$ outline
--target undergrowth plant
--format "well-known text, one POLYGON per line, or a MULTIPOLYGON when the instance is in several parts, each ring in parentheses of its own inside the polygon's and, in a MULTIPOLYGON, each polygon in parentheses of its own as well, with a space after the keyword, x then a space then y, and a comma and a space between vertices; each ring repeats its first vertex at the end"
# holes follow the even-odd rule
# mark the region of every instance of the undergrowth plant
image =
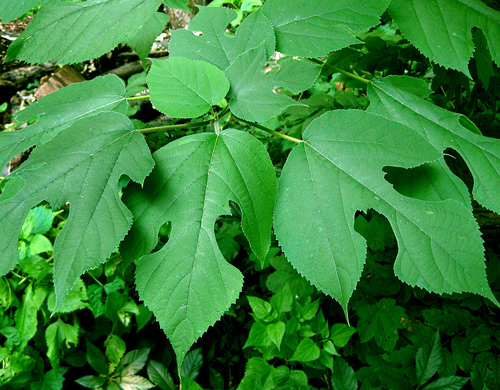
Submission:
MULTIPOLYGON (((172 32, 167 60, 153 60, 147 76, 148 95, 128 97, 123 82, 113 74, 65 87, 22 110, 15 119, 20 123, 37 118, 24 129, 0 133, 0 166, 5 166, 14 156, 33 148, 27 161, 0 183, 0 274, 8 273, 19 261, 18 241, 20 234, 27 248, 49 245, 41 239, 21 233, 31 209, 45 203, 54 210, 67 203, 70 214, 54 243, 54 313, 61 309, 82 275, 102 264, 115 252, 126 266, 136 262, 135 281, 139 296, 153 313, 173 346, 179 371, 190 347, 232 306, 243 289, 243 274, 223 257, 213 228, 219 216, 241 215, 241 227, 256 258, 264 265, 274 229, 279 245, 293 267, 323 293, 335 299, 346 313, 365 266, 367 241, 355 228, 355 214, 374 210, 386 217, 397 241, 397 255, 393 265, 394 275, 406 284, 439 294, 471 292, 500 305, 487 282, 483 242, 470 200, 500 214, 500 140, 483 135, 478 127, 466 116, 430 97, 439 69, 451 69, 468 85, 487 90, 500 62, 500 14, 478 0, 368 0, 364 1, 268 0, 260 7, 252 1, 239 26, 230 26, 238 13, 225 7, 202 7, 186 29, 172 32), (196 119, 170 126, 139 128, 126 116, 130 102, 149 98, 156 109, 173 118, 196 119), (396 44, 417 49, 429 69, 423 77, 411 77, 421 72, 411 66, 403 71, 379 71, 376 66, 396 44), (380 46, 380 57, 350 66, 362 52, 360 38, 379 25, 381 18, 396 25, 402 35, 387 41, 372 39, 366 42, 380 46), (324 79, 332 74, 347 76, 361 98, 354 100, 339 92, 333 101, 312 101, 305 91, 324 88, 324 79), (250 132, 224 126, 236 122, 282 139, 290 152, 283 167, 273 165, 264 144, 250 132), (143 135, 206 127, 211 131, 195 131, 167 143, 152 154, 143 135), (473 178, 470 189, 450 168, 444 158, 451 153, 462 157, 473 178), (289 134, 272 123, 285 109, 291 123, 297 117, 307 118, 289 134), (159 233, 170 222, 167 242, 158 245, 159 233), (120 192, 123 175, 132 181, 120 192)), ((134 48, 144 62, 152 43, 168 22, 166 15, 158 12, 162 0, 89 0, 82 2, 44 1, 29 26, 9 48, 6 60, 68 64, 95 59, 124 41, 134 48)), ((274 315, 270 303, 249 299, 256 319, 246 345, 264 347, 264 357, 252 362, 265 365, 265 357, 280 352, 282 338, 294 332, 283 328, 289 310, 308 312, 315 302, 290 303, 291 293, 284 290, 274 315), (252 337, 253 327, 273 327, 273 336, 265 342, 252 337)), ((312 324, 324 338, 311 352, 311 338, 303 334, 294 360, 317 359, 326 367, 339 344, 326 325, 312 324), (300 356, 302 349, 313 356, 300 356)), ((0 5, 0 15, 5 22, 26 12, 40 2, 22 0, 13 9, 0 5)), ((363 318, 394 305, 390 300, 382 300, 358 315, 363 318)), ((165 0, 167 6, 188 9, 185 1, 165 0)), ((418 370, 423 386, 431 376, 418 370)), ((435 350, 431 341, 420 354, 435 350)))

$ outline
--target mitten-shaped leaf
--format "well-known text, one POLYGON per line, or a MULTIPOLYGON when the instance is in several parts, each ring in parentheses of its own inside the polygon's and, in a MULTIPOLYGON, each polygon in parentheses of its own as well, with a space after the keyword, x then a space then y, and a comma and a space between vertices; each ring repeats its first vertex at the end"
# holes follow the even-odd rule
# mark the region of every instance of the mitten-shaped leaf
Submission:
POLYGON ((138 30, 159 7, 161 0, 88 0, 84 2, 67 2, 59 0, 53 0, 43 6, 23 33, 9 47, 5 61, 17 59, 23 60, 29 63, 42 63, 48 61, 58 61, 58 63, 76 63, 99 57, 114 48, 118 43, 125 42, 132 38, 138 30))
POLYGON ((257 48, 249 50, 237 58, 224 72, 229 80, 231 85, 229 95, 231 99, 229 103, 233 114, 244 119, 255 122, 265 121, 283 112, 287 107, 295 105, 304 105, 283 94, 279 94, 274 88, 283 87, 294 93, 299 93, 312 86, 322 67, 311 63, 292 59, 286 59, 279 63, 279 71, 271 75, 266 75, 263 68, 267 59, 266 51, 263 45, 257 48))
POLYGON ((488 7, 482 2, 478 0, 393 0, 389 8, 390 13, 407 39, 425 55, 442 66, 458 70, 469 76, 468 63, 474 52, 474 45, 472 37, 472 29, 477 27, 481 29, 486 38, 493 59, 500 67, 500 13, 488 7))
POLYGON ((150 88, 151 100, 155 107, 166 115, 177 118, 192 118, 200 116, 210 110, 211 106, 221 102, 229 90, 229 83, 223 72, 212 65, 201 61, 195 61, 183 58, 171 58, 163 61, 154 60, 148 76, 148 84, 150 88))
POLYGON ((462 115, 450 112, 434 105, 400 87, 405 80, 413 81, 410 77, 392 76, 382 80, 375 80, 369 85, 368 90, 371 103, 369 110, 412 127, 436 148, 441 151, 447 148, 451 148, 457 151, 464 159, 472 174, 474 181, 473 191, 474 198, 484 206, 500 214, 500 199, 498 195, 500 190, 500 140, 486 137, 479 134, 479 131, 469 119, 462 115))
POLYGON ((275 52, 275 39, 273 27, 267 18, 259 11, 253 13, 245 19, 237 29, 235 36, 231 36, 225 31, 228 24, 236 18, 236 11, 223 7, 214 8, 200 7, 200 11, 188 25, 189 30, 179 30, 173 31, 169 48, 171 57, 182 57, 194 60, 201 60, 212 64, 222 70, 226 69, 240 54, 264 44, 268 58, 275 52))
POLYGON ((127 103, 125 99, 125 88, 120 78, 114 75, 102 76, 90 81, 72 84, 49 95, 34 103, 18 113, 15 119, 20 122, 25 122, 32 118, 38 116, 37 121, 21 130, 0 133, 0 167, 5 166, 13 157, 35 145, 39 146, 51 139, 64 129, 71 125, 75 120, 104 111, 115 111, 125 115, 127 108, 127 103))
POLYGON ((2 249, 0 273, 4 274, 17 264, 18 237, 24 220, 31 208, 46 200, 55 209, 65 202, 70 203, 70 212, 68 220, 56 239, 54 249, 54 278, 56 297, 56 310, 81 274, 105 261, 123 238, 132 224, 132 215, 119 198, 117 186, 121 175, 127 175, 136 182, 142 182, 152 169, 153 163, 148 147, 142 135, 134 131, 132 123, 122 114, 107 112, 77 121, 49 141, 36 148, 25 163, 10 176, 0 196, 0 245, 2 249))
POLYGON ((299 0, 291 2, 287 0, 268 0, 261 9, 275 27, 277 51, 289 55, 307 57, 318 57, 359 42, 351 32, 358 32, 374 26, 379 23, 380 17, 389 4, 390 0, 366 0, 359 2, 348 0, 299 0))
POLYGON ((170 340, 176 353, 179 368, 188 349, 211 325, 215 323, 237 298, 242 287, 243 275, 227 262, 220 252, 214 233, 214 224, 218 216, 230 214, 229 201, 237 202, 242 211, 242 227, 252 249, 259 258, 264 259, 269 247, 272 215, 276 192, 276 181, 273 167, 265 149, 258 141, 247 133, 235 130, 226 130, 219 135, 206 133, 182 138, 167 145, 152 155, 156 164, 151 175, 147 178, 143 190, 137 185, 124 193, 124 200, 134 215, 134 225, 119 249, 126 262, 141 258, 137 263, 136 282, 140 297, 153 312, 170 340), (162 249, 152 254, 141 257, 155 248, 159 228, 167 221, 172 221, 172 230, 168 241, 162 249))
POLYGON ((396 275, 406 283, 439 293, 462 291, 474 292, 495 300, 487 283, 482 242, 477 224, 470 210, 454 200, 431 202, 401 196, 384 178, 383 166, 392 166, 408 168, 437 159, 440 155, 434 148, 413 130, 396 122, 361 111, 336 111, 326 113, 311 123, 304 133, 304 141, 293 150, 286 163, 281 176, 275 214, 275 229, 277 237, 287 256, 296 269, 321 290, 335 298, 345 310, 362 271, 365 260, 366 242, 354 229, 355 211, 373 208, 387 217, 394 231, 398 244, 398 255, 394 266, 396 275))

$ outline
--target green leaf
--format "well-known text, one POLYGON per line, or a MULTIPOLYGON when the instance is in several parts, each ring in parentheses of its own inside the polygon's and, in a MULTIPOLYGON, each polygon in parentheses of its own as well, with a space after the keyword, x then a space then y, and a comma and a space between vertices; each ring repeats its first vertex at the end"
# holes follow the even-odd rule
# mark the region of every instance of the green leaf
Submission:
POLYGON ((315 360, 320 357, 320 349, 312 339, 308 338, 303 338, 300 342, 295 351, 289 361, 294 361, 307 362, 315 360))
POLYGON ((222 375, 217 371, 211 367, 209 367, 209 372, 210 372, 209 376, 209 380, 210 384, 213 389, 224 389, 224 379, 222 375))
POLYGON ((142 348, 127 353, 122 360, 118 369, 122 376, 129 376, 137 374, 145 365, 149 355, 150 349, 148 348, 142 348))
POLYGON ((331 378, 331 383, 334 390, 358 390, 358 382, 355 375, 354 371, 341 357, 335 357, 334 360, 334 365, 333 372, 331 378))
POLYGON ((214 224, 218 216, 230 214, 229 200, 238 203, 242 211, 242 228, 255 254, 264 259, 269 248, 273 206, 276 192, 275 174, 269 156, 260 142, 247 133, 235 130, 226 130, 219 135, 206 133, 186 137, 170 143, 153 155, 156 162, 155 168, 146 181, 143 192, 139 186, 128 186, 123 198, 135 217, 134 225, 120 247, 120 252, 127 263, 151 251, 155 247, 160 227, 167 221, 172 221, 172 230, 169 241, 161 250, 141 258, 137 265, 136 278, 137 288, 141 297, 154 314, 169 338, 175 350, 179 368, 188 349, 236 300, 242 287, 242 275, 237 269, 227 263, 218 249, 214 232, 214 224))
POLYGON ((159 387, 163 390, 174 390, 174 383, 172 377, 168 371, 168 369, 162 364, 153 360, 149 360, 147 368, 147 373, 149 378, 155 385, 159 387))
POLYGON ((256 12, 247 17, 236 30, 236 34, 232 37, 226 32, 226 28, 230 22, 236 18, 236 12, 232 9, 222 7, 218 8, 200 7, 198 14, 189 22, 187 30, 181 29, 173 31, 171 40, 169 45, 170 57, 182 57, 194 60, 199 60, 207 62, 222 70, 226 69, 239 55, 251 49, 259 47, 263 42, 267 59, 275 52, 275 40, 273 28, 268 19, 260 12, 256 12))
POLYGON ((118 385, 120 389, 127 390, 144 390, 149 389, 155 387, 155 385, 145 378, 137 375, 132 375, 128 376, 120 377, 120 381, 118 385))
POLYGON ((54 312, 56 301, 54 292, 53 294, 52 292, 48 299, 48 308, 55 313, 69 313, 86 308, 87 306, 88 297, 86 287, 82 280, 80 278, 76 280, 74 285, 58 309, 54 312))
POLYGON ((304 105, 283 94, 275 93, 276 87, 283 87, 296 94, 312 86, 320 72, 321 66, 300 60, 286 59, 279 63, 279 71, 271 75, 266 75, 263 68, 267 59, 266 48, 262 45, 257 48, 251 49, 239 56, 224 72, 229 80, 231 85, 229 92, 230 99, 229 104, 233 114, 244 119, 255 122, 262 122, 280 114, 288 107, 304 105))
POLYGON ((102 77, 98 77, 91 81, 76 83, 70 85, 42 98, 17 114, 15 119, 20 122, 25 122, 34 117, 38 116, 37 121, 21 130, 5 132, 0 132, 0 166, 5 166, 13 157, 35 145, 39 146, 53 138, 61 131, 73 124, 75 120, 104 111, 115 111, 125 114, 127 107, 127 103, 125 99, 125 89, 120 78, 114 75, 110 75, 102 77))
POLYGON ((244 376, 236 390, 253 390, 257 389, 262 390, 270 390, 274 389, 273 372, 274 374, 275 368, 269 364, 262 358, 258 357, 252 357, 247 362, 244 376))
POLYGON ((54 215, 51 210, 42 206, 38 206, 31 210, 33 214, 35 223, 31 232, 33 234, 45 234, 49 231, 52 226, 53 218, 54 220, 54 215))
POLYGON ((465 116, 447 111, 432 104, 393 85, 393 80, 398 79, 400 83, 411 79, 407 77, 393 76, 380 80, 375 80, 368 86, 368 92, 371 102, 369 110, 412 127, 440 151, 449 147, 457 151, 464 159, 472 174, 474 180, 473 197, 484 206, 500 214, 500 199, 497 195, 500 187, 500 140, 486 137, 476 133, 478 129, 465 116))
POLYGON ((427 202, 402 196, 383 178, 383 166, 396 166, 407 168, 437 159, 440 154, 413 130, 396 122, 365 112, 352 110, 328 112, 312 122, 303 135, 305 142, 297 145, 288 158, 281 176, 275 212, 275 227, 276 235, 287 257, 297 270, 321 290, 336 299, 346 311, 348 302, 361 274, 365 260, 366 242, 354 229, 354 217, 356 210, 374 209, 387 217, 395 234, 398 245, 398 255, 394 266, 396 275, 405 282, 437 293, 471 291, 495 300, 486 279, 482 241, 477 224, 470 210, 454 201, 427 202), (448 226, 445 234, 442 226, 448 226))
POLYGON ((201 348, 197 348, 187 353, 183 361, 180 372, 182 377, 190 378, 194 380, 198 376, 201 366, 203 363, 203 356, 201 352, 201 348))
POLYGON ((492 60, 491 55, 488 49, 486 38, 484 34, 481 29, 476 29, 473 33, 473 40, 476 47, 474 51, 474 57, 476 61, 476 68, 478 77, 481 82, 486 90, 488 90, 491 77, 494 77, 495 73, 494 73, 492 60))
POLYGON ((155 12, 145 23, 128 42, 129 46, 136 52, 143 64, 143 67, 146 68, 146 59, 149 54, 157 36, 162 32, 169 21, 169 16, 163 13, 155 12))
POLYGON ((35 7, 40 3, 40 0, 18 0, 14 1, 6 0, 2 0, 0 3, 0 19, 4 25, 20 17, 35 7))
POLYGON ((107 379, 107 378, 99 376, 96 376, 88 375, 81 378, 75 380, 75 382, 87 388, 90 388, 95 389, 100 388, 106 383, 107 379))
POLYGON ((338 347, 344 347, 348 342, 353 334, 357 332, 357 329, 353 327, 346 324, 340 323, 332 325, 330 336, 330 338, 334 344, 338 347))
POLYGON ((140 28, 159 7, 161 0, 88 0, 84 2, 68 2, 56 0, 47 3, 41 8, 25 30, 9 47, 5 61, 17 59, 32 63, 42 63, 48 61, 56 61, 60 64, 77 63, 96 58, 113 49, 118 43, 125 42, 132 38, 140 28))
POLYGON ((267 0, 262 9, 275 28, 277 47, 277 51, 288 55, 304 57, 321 57, 332 51, 338 50, 353 44, 359 43, 354 33, 365 30, 378 24, 380 16, 386 9, 390 0, 366 0, 362 2, 355 2, 348 0, 343 0, 334 2, 321 0, 298 0, 291 3, 287 0, 267 0))
POLYGON ((273 309, 270 303, 258 297, 248 296, 247 298, 255 318, 263 320, 273 320, 271 314, 273 309))
POLYGON ((282 365, 276 368, 273 373, 273 379, 276 385, 275 390, 287 390, 310 389, 315 389, 308 385, 308 380, 307 376, 304 371, 298 370, 291 370, 287 367, 282 365))
POLYGON ((148 84, 150 88, 151 101, 156 108, 165 114, 175 118, 192 118, 200 116, 210 110, 211 106, 220 103, 229 90, 229 83, 223 72, 208 63, 181 58, 171 58, 163 61, 154 60, 148 76, 148 84))
POLYGON ((54 279, 57 310, 79 276, 84 272, 104 262, 126 234, 132 222, 132 215, 120 200, 117 188, 120 177, 125 174, 137 182, 142 182, 152 168, 153 162, 147 145, 142 135, 134 131, 132 123, 124 116, 118 113, 108 112, 79 120, 48 142, 36 148, 25 163, 13 175, 25 183, 23 187, 9 181, 0 197, 0 245, 4 250, 5 259, 0 270, 4 273, 13 267, 17 260, 17 239, 23 220, 32 207, 45 200, 55 209, 68 200, 71 208, 68 220, 56 239, 54 250, 54 279))
POLYGON ((406 317, 405 311, 402 307, 396 306, 396 301, 389 298, 385 298, 373 305, 362 306, 357 312, 359 319, 357 327, 362 344, 374 338, 378 346, 389 352, 393 350, 399 337, 398 333, 398 329, 404 329, 403 321, 406 317))
POLYGON ((58 373, 53 370, 47 371, 43 376, 42 381, 32 382, 30 385, 30 390, 63 390, 63 383, 65 379, 63 375, 67 372, 67 368, 60 368, 58 373))
POLYGON ((180 387, 184 390, 202 390, 204 389, 195 382, 195 381, 190 378, 182 377, 181 380, 181 385, 180 387))
POLYGON ((488 46, 494 61, 500 66, 500 13, 488 7, 478 0, 393 0, 389 8, 390 13, 406 38, 431 60, 447 68, 455 69, 469 76, 468 63, 474 52, 474 46, 472 38, 472 29, 476 27, 481 29, 485 35, 488 46))
POLYGON ((423 344, 418 350, 416 356, 416 365, 418 385, 421 386, 425 384, 437 371, 440 367, 443 361, 443 355, 439 333, 439 331, 436 331, 434 338, 423 344))
POLYGON ((270 340, 275 344, 278 349, 280 349, 281 344, 283 337, 285 333, 285 329, 286 327, 284 322, 280 321, 276 323, 267 324, 266 327, 266 331, 270 340))
POLYGON ((252 325, 250 329, 249 335, 243 347, 244 348, 251 346, 260 347, 268 347, 272 342, 271 336, 267 329, 267 325, 259 321, 255 321, 252 325))
POLYGON ((87 357, 88 362, 93 369, 102 375, 108 375, 108 366, 107 361, 105 355, 101 351, 101 350, 94 345, 87 339, 86 343, 87 357))
POLYGON ((16 328, 20 333, 22 339, 22 343, 19 352, 22 352, 26 346, 29 340, 30 340, 35 336, 37 329, 38 323, 37 316, 38 308, 37 308, 33 298, 33 287, 31 282, 26 289, 24 294, 22 306, 15 312, 15 316, 16 328))
POLYGON ((469 379, 469 378, 460 377, 456 376, 446 377, 440 378, 426 386, 421 390, 459 390, 463 388, 463 387, 469 379))
POLYGON ((59 317, 57 321, 51 324, 46 329, 45 336, 48 349, 47 352, 47 356, 54 369, 58 368, 60 359, 59 352, 64 342, 69 349, 70 344, 78 345, 78 340, 79 328, 78 324, 71 325, 64 323, 59 317))
POLYGON ((118 336, 112 333, 105 341, 106 353, 106 357, 109 359, 110 363, 117 365, 123 357, 125 353, 126 349, 126 345, 124 341, 118 336))
POLYGON ((175 9, 181 9, 185 11, 190 12, 190 10, 188 6, 188 0, 163 0, 163 3, 170 8, 175 9))

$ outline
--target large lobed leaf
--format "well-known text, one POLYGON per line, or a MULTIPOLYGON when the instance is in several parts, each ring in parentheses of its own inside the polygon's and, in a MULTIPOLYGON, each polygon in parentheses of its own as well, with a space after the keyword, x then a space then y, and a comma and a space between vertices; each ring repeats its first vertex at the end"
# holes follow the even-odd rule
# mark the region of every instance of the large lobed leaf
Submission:
POLYGON ((277 237, 287 257, 297 270, 322 291, 334 297, 345 310, 361 274, 365 260, 366 242, 354 229, 355 211, 373 208, 387 217, 394 231, 398 244, 398 253, 394 267, 396 275, 405 282, 438 293, 469 291, 485 296, 496 302, 486 280, 482 241, 477 224, 469 208, 453 200, 429 202, 402 196, 384 178, 383 167, 388 166, 409 168, 438 159, 440 154, 412 129, 374 114, 358 111, 336 111, 326 113, 311 123, 304 133, 304 141, 292 151, 283 169, 275 211, 275 229, 277 237))
POLYGON ((33 118, 38 117, 36 122, 21 130, 0 133, 0 167, 5 166, 13 157, 35 145, 39 146, 51 139, 78 119, 96 114, 105 111, 115 111, 125 115, 127 108, 127 103, 125 99, 125 88, 120 78, 114 75, 103 76, 90 81, 72 84, 53 93, 34 103, 18 113, 15 119, 19 122, 25 122, 33 118))
POLYGON ((268 155, 261 143, 247 133, 235 130, 226 130, 219 135, 206 133, 189 136, 173 142, 154 153, 155 167, 151 175, 147 178, 143 189, 136 185, 124 192, 124 201, 134 215, 134 224, 119 250, 127 263, 138 258, 136 274, 136 284, 141 298, 154 314, 173 345, 179 368, 188 349, 210 326, 214 324, 237 298, 242 288, 243 277, 239 270, 227 263, 220 251, 214 233, 214 225, 218 216, 230 214, 229 201, 237 202, 242 211, 242 228, 254 252, 260 259, 264 259, 269 248, 273 209, 276 193, 276 180, 273 167, 268 155), (156 247, 158 230, 166 221, 172 221, 172 230, 168 241, 163 248, 152 254, 148 254, 156 247))
POLYGON ((64 227, 56 239, 54 249, 54 280, 56 296, 56 311, 80 275, 104 262, 126 234, 132 223, 132 215, 118 197, 118 181, 122 175, 128 175, 132 180, 141 183, 152 169, 153 163, 148 147, 142 135, 134 131, 132 123, 124 115, 113 112, 103 112, 77 121, 45 143, 35 148, 30 157, 17 171, 10 175, 0 197, 0 246, 2 250, 0 266, 0 273, 4 274, 13 268, 17 262, 18 237, 24 220, 31 208, 46 200, 54 209, 68 201, 70 205, 70 215, 64 227))
POLYGON ((158 0, 88 0, 84 2, 71 3, 60 0, 52 0, 43 6, 19 38, 10 45, 7 52, 6 61, 17 59, 23 60, 29 63, 42 63, 48 61, 58 61, 58 63, 76 63, 99 57, 114 48, 118 43, 125 42, 134 37, 137 32, 158 8, 162 1, 158 0))
POLYGON ((223 70, 227 68, 240 54, 264 44, 268 58, 275 52, 275 41, 274 30, 268 19, 259 11, 252 14, 243 21, 236 31, 235 36, 230 36, 226 31, 227 25, 236 18, 236 11, 223 7, 216 8, 200 7, 199 13, 189 22, 188 30, 179 30, 173 31, 169 48, 171 57, 183 57, 188 59, 205 61, 223 70))
MULTIPOLYGON (((371 103, 368 111, 374 112, 396 121, 406 124, 414 129, 440 151, 449 148, 456 150, 462 156, 470 170, 474 179, 473 194, 474 198, 484 206, 500 214, 500 200, 498 196, 500 189, 500 140, 480 135, 478 130, 472 122, 462 115, 447 111, 432 104, 405 89, 406 85, 415 84, 415 79, 401 76, 393 76, 382 79, 375 80, 367 87, 371 103)), ((441 168, 447 172, 449 176, 454 176, 445 165, 441 168)))
POLYGON ((488 7, 482 2, 478 0, 393 0, 389 8, 390 13, 407 39, 414 45, 426 56, 444 67, 458 70, 469 76, 468 63, 474 52, 474 46, 472 35, 472 28, 480 28, 484 34, 493 59, 500 67, 500 13, 488 7))
POLYGON ((316 57, 323 56, 332 51, 338 50, 353 44, 359 43, 354 33, 365 30, 378 24, 380 16, 388 7, 390 0, 366 0, 362 1, 342 0, 296 0, 292 2, 288 0, 268 0, 261 9, 274 26, 276 35, 277 51, 289 55, 307 57, 316 57))

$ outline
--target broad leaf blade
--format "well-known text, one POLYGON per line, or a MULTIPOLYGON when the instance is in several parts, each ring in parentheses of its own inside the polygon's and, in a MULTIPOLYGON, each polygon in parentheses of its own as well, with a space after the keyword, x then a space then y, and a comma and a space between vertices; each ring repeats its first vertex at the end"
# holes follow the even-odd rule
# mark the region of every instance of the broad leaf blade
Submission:
POLYGON ((416 366, 418 385, 422 386, 437 372, 443 361, 443 355, 439 331, 436 331, 435 336, 430 340, 422 345, 418 350, 416 356, 416 366))
POLYGON ((474 292, 496 301, 487 283, 482 242, 477 224, 470 210, 455 201, 427 202, 402 196, 384 179, 382 168, 387 165, 408 168, 437 159, 440 154, 410 128, 369 113, 357 111, 333 112, 325 114, 312 122, 304 134, 305 142, 297 146, 289 156, 282 173, 275 212, 275 229, 277 237, 287 256, 296 269, 321 290, 335 298, 345 310, 362 271, 365 260, 366 242, 354 229, 354 215, 357 210, 374 209, 387 217, 395 233, 399 250, 395 265, 395 274, 407 283, 439 293, 462 291, 474 292), (446 235, 442 232, 446 225, 446 235))
POLYGON ((49 95, 34 103, 18 113, 15 119, 20 122, 25 122, 34 117, 39 116, 36 122, 21 130, 0 133, 0 167, 5 166, 13 157, 35 145, 39 146, 51 139, 76 120, 104 111, 114 111, 125 114, 127 107, 127 103, 125 99, 125 89, 122 81, 115 74, 102 77, 98 77, 91 81, 72 84, 49 95))
POLYGON ((69 2, 54 0, 43 6, 23 33, 9 47, 5 61, 17 59, 32 63, 42 63, 48 61, 57 61, 61 64, 66 63, 76 63, 99 57, 112 49, 119 43, 128 41, 157 9, 162 0, 89 0, 85 2, 69 2))
POLYGON ((472 131, 475 127, 467 118, 461 115, 444 110, 394 85, 393 80, 399 79, 400 82, 410 78, 393 76, 385 80, 376 80, 369 85, 368 92, 371 102, 369 110, 412 127, 438 150, 443 150, 449 147, 457 151, 462 156, 470 170, 474 179, 473 194, 474 198, 484 206, 500 214, 500 199, 498 195, 500 188, 500 140, 486 137, 472 131))
POLYGON ((0 198, 0 246, 4 249, 0 269, 3 274, 13 268, 17 262, 17 241, 22 222, 31 208, 43 201, 49 202, 54 209, 68 201, 71 208, 68 220, 56 239, 54 249, 54 279, 56 295, 56 311, 80 274, 104 262, 126 234, 132 222, 132 215, 118 197, 118 181, 123 174, 128 175, 133 181, 142 182, 151 170, 153 163, 147 144, 138 132, 134 132, 132 123, 124 115, 108 112, 79 120, 49 141, 35 149, 28 160, 13 174, 13 178, 8 181, 0 198))
POLYGON ((380 16, 386 9, 390 1, 386 0, 366 0, 362 2, 354 2, 350 0, 331 1, 327 0, 299 0, 291 2, 287 0, 267 0, 262 9, 275 28, 277 45, 277 51, 288 55, 306 57, 316 57, 323 56, 332 51, 338 50, 359 42, 350 31, 358 32, 374 26, 379 23, 380 16))
POLYGON ((137 288, 141 297, 153 312, 172 343, 177 356, 178 368, 190 346, 236 301, 242 286, 242 275, 237 269, 227 263, 219 250, 214 232, 216 217, 230 213, 229 200, 235 201, 241 208, 243 216, 242 227, 255 254, 264 259, 270 244, 270 233, 276 188, 274 170, 266 151, 258 141, 247 133, 235 130, 226 130, 219 135, 206 133, 183 138, 169 144, 154 154, 156 167, 146 181, 143 191, 137 185, 125 193, 124 200, 135 216, 134 225, 119 250, 126 261, 135 260, 148 253, 156 246, 158 229, 167 221, 172 221, 172 231, 169 241, 161 250, 141 258, 137 266, 136 276, 137 288))
POLYGON ((481 29, 485 36, 493 59, 500 67, 500 13, 488 7, 479 0, 393 0, 389 8, 390 13, 407 39, 425 55, 434 61, 447 68, 456 69, 469 76, 468 63, 474 52, 474 44, 472 38, 472 29, 476 27, 481 29))
POLYGON ((231 98, 229 104, 233 114, 244 119, 255 122, 265 121, 280 114, 288 107, 302 104, 283 94, 275 93, 274 88, 283 87, 294 93, 299 93, 312 86, 319 74, 321 67, 314 64, 298 60, 287 59, 280 63, 280 70, 272 75, 265 75, 263 68, 267 59, 265 47, 261 45, 257 48, 248 51, 238 57, 224 72, 231 83, 229 94, 231 98), (300 73, 300 77, 295 76, 300 73))
POLYGON ((240 54, 259 46, 264 42, 267 58, 275 52, 275 40, 273 27, 265 16, 260 12, 253 13, 243 21, 236 31, 235 36, 229 36, 226 31, 228 24, 236 18, 236 11, 223 7, 214 8, 200 7, 199 13, 189 22, 188 30, 179 30, 173 31, 169 48, 171 57, 181 57, 208 62, 222 70, 226 69, 240 54))
POLYGON ((165 114, 175 118, 192 118, 200 116, 210 110, 211 106, 221 102, 229 90, 229 83, 223 72, 212 65, 204 62, 191 60, 183 58, 171 58, 163 61, 154 60, 148 76, 148 84, 150 88, 151 100, 155 107, 165 114))

